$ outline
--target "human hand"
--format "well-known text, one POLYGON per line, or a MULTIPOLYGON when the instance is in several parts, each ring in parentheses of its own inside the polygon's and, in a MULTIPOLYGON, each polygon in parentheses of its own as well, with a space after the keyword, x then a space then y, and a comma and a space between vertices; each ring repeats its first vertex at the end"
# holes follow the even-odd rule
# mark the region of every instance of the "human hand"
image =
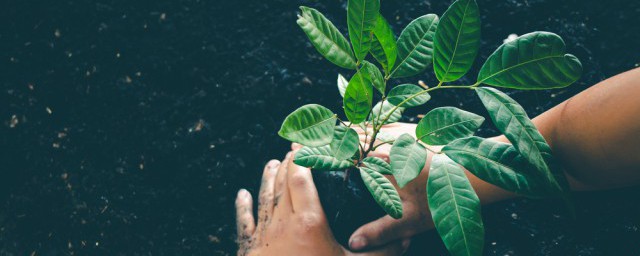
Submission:
MULTIPOLYGON (((433 228, 434 227, 428 205, 426 195, 426 186, 432 153, 427 157, 425 166, 418 177, 409 183, 402 189, 398 188, 394 178, 389 177, 396 187, 402 200, 403 206, 403 217, 400 219, 394 219, 387 215, 377 220, 364 225, 354 232, 351 237, 349 243, 350 250, 363 250, 401 239, 409 239, 414 235, 433 228)), ((381 131, 395 137, 407 133, 413 136, 415 135, 416 124, 402 123, 395 123, 381 127, 381 131)), ((373 156, 389 161, 389 156, 391 145, 385 144, 377 148, 368 155, 373 156)), ((356 128, 361 138, 361 143, 368 145, 369 141, 364 141, 365 138, 363 129, 356 128)), ((431 149, 438 151, 440 147, 431 147, 431 149)), ((374 145, 380 144, 377 141, 374 145)), ((366 137, 370 139, 370 135, 366 137)))
POLYGON ((340 246, 336 241, 330 229, 324 213, 309 169, 295 165, 292 161, 294 152, 290 152, 282 163, 276 160, 271 160, 265 168, 259 194, 258 221, 256 225, 252 207, 252 198, 249 192, 243 189, 239 190, 236 202, 237 224, 239 251, 237 255, 400 255, 408 246, 409 241, 397 242, 367 253, 353 253, 340 246))

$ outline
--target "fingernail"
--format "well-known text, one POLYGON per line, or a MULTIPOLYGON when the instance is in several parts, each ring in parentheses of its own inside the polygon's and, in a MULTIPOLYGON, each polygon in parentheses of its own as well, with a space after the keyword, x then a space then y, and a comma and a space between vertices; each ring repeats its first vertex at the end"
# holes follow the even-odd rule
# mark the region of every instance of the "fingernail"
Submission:
POLYGON ((351 240, 349 244, 351 249, 355 250, 359 250, 363 249, 366 245, 366 241, 363 237, 357 236, 351 240))
POLYGON ((267 167, 270 169, 274 169, 278 167, 279 163, 277 160, 272 160, 268 162, 267 167))
POLYGON ((246 198, 249 194, 247 190, 245 189, 240 189, 238 192, 238 198, 246 198))

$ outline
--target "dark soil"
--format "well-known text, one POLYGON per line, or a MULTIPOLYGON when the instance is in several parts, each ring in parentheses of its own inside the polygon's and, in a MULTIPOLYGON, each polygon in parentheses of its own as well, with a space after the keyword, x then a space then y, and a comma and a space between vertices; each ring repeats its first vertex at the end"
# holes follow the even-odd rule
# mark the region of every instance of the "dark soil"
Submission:
MULTIPOLYGON (((235 253, 233 199, 241 187, 257 192, 262 166, 271 158, 282 158, 290 145, 276 135, 283 118, 297 107, 310 102, 322 104, 338 112, 340 101, 335 85, 336 73, 351 74, 322 60, 295 23, 298 5, 308 5, 323 11, 342 31, 346 31, 346 0, 307 1, 273 0, 206 1, 202 0, 148 1, 68 1, 5 0, 0 3, 0 234, 0 255, 227 255, 235 253)), ((478 62, 463 83, 473 80, 481 62, 511 33, 520 34, 537 30, 555 31, 565 39, 569 51, 581 59, 585 71, 581 81, 565 90, 511 94, 534 116, 605 78, 638 66, 640 59, 640 1, 553 0, 478 0, 483 18, 483 44, 478 62)), ((640 187, 621 190, 576 194, 577 220, 570 220, 560 205, 550 201, 513 200, 485 207, 486 255, 640 255, 640 187)), ((450 1, 384 1, 382 13, 391 21, 396 34, 414 18, 430 12, 442 14, 450 1)), ((430 104, 407 113, 407 120, 436 106, 451 105, 486 115, 473 93, 459 92, 437 92, 430 104)), ((415 238, 410 254, 445 254, 434 231, 415 238)), ((320 190, 336 191, 344 188, 322 183, 320 190)), ((495 130, 487 124, 480 135, 495 135, 495 130)), ((432 84, 434 79, 430 72, 420 78, 432 84)), ((354 207, 343 207, 345 218, 354 207)), ((337 203, 326 206, 340 210, 337 203)))

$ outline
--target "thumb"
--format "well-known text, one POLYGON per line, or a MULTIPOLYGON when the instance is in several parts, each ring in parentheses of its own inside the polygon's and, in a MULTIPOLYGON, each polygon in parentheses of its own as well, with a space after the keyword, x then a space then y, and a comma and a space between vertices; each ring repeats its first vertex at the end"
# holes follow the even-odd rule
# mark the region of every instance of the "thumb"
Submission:
POLYGON ((352 253, 349 255, 358 256, 373 256, 396 255, 403 255, 407 250, 410 244, 411 240, 409 239, 404 239, 404 240, 385 245, 385 246, 374 249, 366 252, 352 253))
POLYGON ((410 230, 412 229, 406 224, 408 223, 404 218, 399 220, 394 219, 387 215, 377 220, 364 225, 357 229, 352 235, 349 241, 349 246, 351 250, 358 251, 386 244, 391 241, 393 241, 411 236, 410 230))

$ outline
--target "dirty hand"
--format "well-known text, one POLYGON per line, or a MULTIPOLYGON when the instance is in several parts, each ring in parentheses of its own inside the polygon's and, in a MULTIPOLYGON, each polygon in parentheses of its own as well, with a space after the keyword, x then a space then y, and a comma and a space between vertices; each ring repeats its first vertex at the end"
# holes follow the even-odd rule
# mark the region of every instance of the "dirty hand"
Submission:
POLYGON ((238 255, 400 255, 408 246, 408 239, 402 243, 394 243, 373 251, 357 254, 350 252, 337 243, 330 229, 318 197, 317 191, 309 169, 295 165, 292 161, 294 152, 290 152, 282 163, 276 160, 271 160, 265 167, 259 194, 258 220, 256 224, 252 208, 252 198, 249 192, 243 189, 238 192, 236 203, 238 241, 239 247, 238 255))
MULTIPOLYGON (((434 154, 429 154, 424 168, 418 177, 409 183, 403 189, 396 187, 402 200, 403 208, 403 217, 397 220, 387 215, 377 220, 364 225, 354 232, 351 237, 349 243, 350 249, 358 251, 363 250, 385 244, 401 239, 409 239, 414 235, 433 228, 433 224, 427 202, 426 193, 426 185, 430 163, 430 159, 434 154)), ((407 123, 395 123, 381 127, 381 131, 395 137, 407 133, 414 136, 416 125, 407 123)), ((389 161, 390 145, 386 144, 377 148, 368 155, 373 156, 389 161)), ((356 128, 360 136, 362 144, 364 141, 364 132, 361 128, 356 128)), ((396 184, 393 177, 389 177, 392 182, 396 184)), ((434 150, 440 150, 436 147, 430 147, 434 150)))

